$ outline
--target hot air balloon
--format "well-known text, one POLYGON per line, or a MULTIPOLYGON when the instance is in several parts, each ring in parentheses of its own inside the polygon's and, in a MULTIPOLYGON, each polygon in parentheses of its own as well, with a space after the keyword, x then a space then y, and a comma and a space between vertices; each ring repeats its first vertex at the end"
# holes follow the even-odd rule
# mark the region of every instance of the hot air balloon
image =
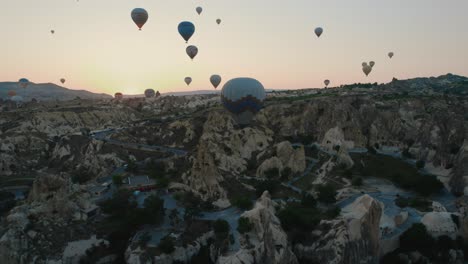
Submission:
POLYGON ((394 52, 389 52, 388 55, 390 59, 394 56, 394 52))
POLYGON ((193 60, 194 58, 198 53, 198 48, 196 46, 192 45, 191 45, 187 47, 186 50, 187 55, 193 60))
POLYGON ((141 29, 147 21, 148 19, 148 14, 146 10, 142 8, 134 8, 131 13, 131 18, 138 27, 140 31, 141 29))
POLYGON ((123 99, 123 94, 119 92, 117 92, 117 94, 116 92, 114 96, 115 98, 115 99, 119 100, 123 99))
POLYGON ((368 76, 372 70, 372 67, 369 65, 367 65, 362 68, 364 69, 362 69, 366 76, 368 76))
POLYGON ((243 125, 248 125, 251 121, 256 113, 261 110, 266 94, 263 85, 257 80, 250 78, 236 78, 229 81, 223 86, 221 94, 221 100, 225 108, 232 113, 238 124, 243 125))
POLYGON ((324 83, 327 88, 330 83, 330 80, 326 79, 328 80, 324 80, 324 83))
POLYGON ((203 10, 202 7, 198 7, 197 6, 196 11, 199 15, 201 14, 203 10))
POLYGON ((146 89, 144 93, 146 98, 150 98, 155 97, 155 90, 151 89, 146 89))
POLYGON ((218 25, 221 23, 221 19, 217 19, 216 22, 218 25))
POLYGON ((317 37, 320 37, 322 35, 323 31, 324 30, 320 27, 317 27, 315 30, 315 35, 316 33, 317 37))
POLYGON ((60 81, 63 85, 66 81, 64 78, 61 78, 60 81))
POLYGON ((370 61, 369 64, 372 68, 375 64, 375 62, 374 61, 370 61))
POLYGON ((178 29, 179 33, 183 38, 187 43, 188 41, 194 33, 195 31, 195 27, 191 22, 185 21, 183 22, 182 22, 178 25, 178 29))
POLYGON ((368 63, 364 62, 362 63, 362 67, 364 67, 368 65, 366 64, 368 63))
POLYGON ((10 98, 16 95, 16 91, 12 90, 10 90, 9 92, 8 90, 8 95, 10 98))
POLYGON ((190 85, 192 81, 192 78, 190 77, 186 77, 184 80, 187 85, 190 85))
POLYGON ((55 33, 55 30, 52 30, 50 31, 52 35, 53 34, 55 33))
POLYGON ((155 96, 158 97, 162 96, 161 95, 159 91, 157 91, 155 96))
POLYGON ((215 89, 218 87, 222 80, 221 76, 217 75, 213 75, 210 77, 210 81, 212 85, 213 85, 215 89))
POLYGON ((25 88, 29 85, 29 80, 25 78, 21 78, 18 82, 19 82, 20 87, 25 88))

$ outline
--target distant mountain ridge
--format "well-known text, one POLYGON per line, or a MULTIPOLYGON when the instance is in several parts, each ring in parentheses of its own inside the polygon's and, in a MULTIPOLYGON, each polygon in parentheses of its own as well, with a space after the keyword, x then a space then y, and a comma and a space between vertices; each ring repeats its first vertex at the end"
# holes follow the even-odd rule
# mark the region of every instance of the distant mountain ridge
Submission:
POLYGON ((61 100, 59 101, 72 100, 78 97, 82 99, 109 99, 113 97, 109 95, 102 93, 94 93, 84 90, 76 90, 70 89, 51 83, 47 83, 39 84, 31 83, 25 88, 20 88, 17 82, 0 82, 0 98, 8 99, 8 91, 12 90, 16 92, 17 95, 22 96, 25 101, 29 101, 34 98, 40 101, 61 100))

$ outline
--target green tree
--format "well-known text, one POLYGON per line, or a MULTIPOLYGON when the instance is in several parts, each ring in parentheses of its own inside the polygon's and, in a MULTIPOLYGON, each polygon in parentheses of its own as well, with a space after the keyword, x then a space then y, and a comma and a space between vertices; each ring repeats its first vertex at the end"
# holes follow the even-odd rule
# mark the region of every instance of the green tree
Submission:
POLYGON ((129 159, 129 162, 128 160, 126 171, 136 173, 138 172, 138 166, 134 160, 133 159, 129 159))
POLYGON ((240 217, 238 220, 238 226, 237 230, 242 234, 249 232, 253 229, 253 225, 250 221, 249 218, 244 217, 240 217))
POLYGON ((336 188, 330 184, 325 184, 327 185, 320 185, 317 187, 318 193, 318 200, 321 202, 326 203, 328 204, 337 202, 336 201, 336 197, 335 199, 336 193, 336 188))
POLYGON ((430 253, 431 249, 434 244, 434 240, 430 234, 428 233, 426 228, 424 224, 418 223, 414 223, 412 227, 403 233, 400 237, 400 248, 405 251, 419 251, 423 253, 430 253))
POLYGON ((123 179, 122 175, 113 175, 112 178, 113 183, 118 186, 121 186, 123 183, 123 179))
POLYGON ((229 223, 225 220, 221 219, 217 219, 213 224, 213 229, 216 234, 228 234, 230 230, 230 228, 229 223))
POLYGON ((243 210, 248 210, 252 208, 253 204, 250 198, 245 196, 241 196, 234 198, 231 202, 233 205, 243 210))
POLYGON ((168 254, 172 253, 175 249, 174 241, 173 240, 170 236, 165 236, 167 237, 162 238, 158 247, 163 253, 168 254))
POLYGON ((353 177, 352 184, 354 186, 362 186, 363 182, 363 181, 362 177, 355 177, 354 179, 353 177))

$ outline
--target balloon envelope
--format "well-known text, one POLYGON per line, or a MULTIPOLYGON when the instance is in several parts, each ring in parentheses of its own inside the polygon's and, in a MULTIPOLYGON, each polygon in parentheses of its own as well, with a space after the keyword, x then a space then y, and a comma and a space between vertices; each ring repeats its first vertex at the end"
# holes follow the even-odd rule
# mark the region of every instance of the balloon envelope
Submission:
POLYGON ((191 81, 192 83, 192 78, 190 77, 186 77, 184 80, 187 85, 190 85, 191 81))
POLYGON ((151 89, 146 89, 144 93, 146 98, 151 98, 155 96, 155 90, 151 89))
POLYGON ((196 46, 192 45, 191 45, 187 47, 186 50, 187 55, 193 60, 198 53, 198 48, 196 46))
POLYGON ((29 80, 25 78, 21 78, 18 82, 19 82, 20 87, 25 88, 29 85, 29 80))
POLYGON ((330 83, 330 80, 325 80, 324 83, 327 87, 330 83))
POLYGON ((123 99, 123 94, 119 92, 118 93, 114 93, 116 94, 114 95, 115 99, 119 100, 123 99))
POLYGON ((394 54, 393 52, 389 52, 388 54, 389 58, 391 58, 395 55, 394 54))
POLYGON ((53 30, 50 31, 52 35, 53 34, 56 32, 53 30))
POLYGON ((142 30, 141 29, 147 21, 148 19, 148 14, 146 10, 142 8, 134 8, 131 13, 131 17, 134 22, 140 30, 142 30))
POLYGON ((363 72, 364 72, 366 76, 368 76, 372 70, 372 67, 369 65, 367 65, 363 67, 363 72))
POLYGON ((221 19, 217 19, 216 22, 218 25, 221 23, 221 19))
POLYGON ((186 21, 182 22, 178 25, 178 31, 185 41, 188 42, 188 41, 194 33, 195 31, 195 27, 193 24, 193 23, 186 21))
POLYGON ((63 78, 59 80, 61 81, 60 82, 63 84, 67 81, 63 78))
POLYGON ((368 65, 366 64, 368 63, 364 62, 362 63, 362 67, 364 67, 368 65))
POLYGON ((375 62, 374 61, 370 61, 369 64, 372 68, 375 64, 375 62))
POLYGON ((323 31, 324 30, 320 27, 317 27, 315 30, 315 35, 316 33, 317 37, 320 37, 322 35, 323 31))
POLYGON ((213 85, 215 89, 218 87, 222 80, 221 76, 217 75, 213 75, 210 77, 210 81, 212 85, 213 85))
POLYGON ((225 108, 234 115, 234 117, 240 125, 249 125, 255 114, 262 108, 266 95, 263 85, 257 80, 250 78, 236 78, 229 81, 223 86, 221 94, 221 100, 225 108))
POLYGON ((196 11, 199 15, 201 14, 203 10, 202 7, 198 7, 197 6, 196 11))

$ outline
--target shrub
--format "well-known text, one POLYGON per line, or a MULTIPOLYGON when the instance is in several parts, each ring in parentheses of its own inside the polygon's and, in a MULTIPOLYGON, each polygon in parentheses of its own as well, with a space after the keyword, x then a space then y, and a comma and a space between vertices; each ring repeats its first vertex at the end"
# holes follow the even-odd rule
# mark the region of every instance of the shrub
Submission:
POLYGON ((242 217, 241 216, 238 220, 238 226, 237 230, 242 234, 249 232, 253 229, 253 225, 248 218, 242 217))
POLYGON ((354 186, 362 186, 363 182, 363 181, 362 177, 355 177, 354 179, 353 177, 352 184, 354 186))
POLYGON ((218 234, 228 234, 230 230, 230 227, 228 222, 222 219, 217 219, 213 224, 213 228, 215 233, 218 234))
POLYGON ((325 217, 328 219, 333 219, 339 216, 341 212, 341 208, 337 206, 334 207, 329 209, 325 212, 325 217))
POLYGON ((301 205, 305 207, 311 208, 315 208, 316 206, 316 201, 314 197, 312 195, 308 194, 304 194, 302 197, 301 201, 301 205))
POLYGON ((336 202, 336 197, 335 199, 336 194, 336 190, 335 187, 329 184, 325 184, 327 185, 320 185, 317 187, 318 193, 318 201, 329 204, 329 203, 333 203, 336 202))
POLYGON ((431 251, 431 249, 434 244, 434 240, 432 236, 428 233, 426 228, 423 224, 419 223, 414 223, 412 227, 403 233, 400 237, 400 248, 405 251, 411 252, 412 251, 419 251, 423 253, 427 253, 431 251))
POLYGON ((123 177, 120 175, 113 175, 112 178, 113 183, 118 186, 122 185, 123 183, 123 177))
POLYGON ((275 179, 279 177, 280 173, 278 168, 272 168, 264 172, 265 177, 269 179, 275 179))
POLYGON ((419 169, 421 169, 425 167, 425 161, 423 160, 418 160, 416 163, 416 167, 419 169))
POLYGON ((235 206, 243 210, 248 210, 252 208, 253 204, 250 198, 245 196, 239 196, 241 197, 237 197, 232 200, 231 203, 235 206))
POLYGON ((159 245, 158 246, 158 247, 163 253, 168 254, 172 253, 175 249, 174 241, 173 240, 170 236, 167 236, 162 239, 161 240, 159 245))

